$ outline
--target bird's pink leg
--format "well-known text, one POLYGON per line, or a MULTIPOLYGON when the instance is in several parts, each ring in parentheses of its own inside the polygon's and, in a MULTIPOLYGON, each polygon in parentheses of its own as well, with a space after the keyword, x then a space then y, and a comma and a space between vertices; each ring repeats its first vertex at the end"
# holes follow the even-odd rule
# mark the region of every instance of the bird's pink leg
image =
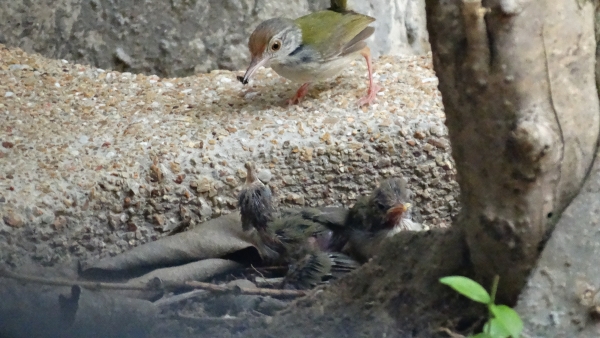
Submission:
POLYGON ((359 106, 367 105, 371 103, 376 97, 376 95, 382 88, 373 81, 372 70, 371 56, 370 49, 367 47, 361 50, 361 54, 365 59, 367 63, 368 72, 369 78, 369 86, 367 96, 363 97, 358 102, 359 106))
POLYGON ((298 104, 306 94, 307 94, 310 83, 304 83, 298 90, 294 96, 294 97, 288 100, 288 104, 291 105, 298 104))

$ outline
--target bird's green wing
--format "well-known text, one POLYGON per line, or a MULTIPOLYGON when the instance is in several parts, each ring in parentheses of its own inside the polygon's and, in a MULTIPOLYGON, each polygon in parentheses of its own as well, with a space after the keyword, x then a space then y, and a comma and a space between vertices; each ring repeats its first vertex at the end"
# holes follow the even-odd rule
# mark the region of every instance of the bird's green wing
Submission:
POLYGON ((322 58, 326 60, 334 58, 340 55, 348 54, 349 51, 353 52, 357 51, 356 46, 372 34, 373 29, 367 29, 368 25, 376 19, 372 17, 352 12, 341 13, 329 10, 309 14, 295 20, 296 24, 301 28, 303 38, 302 43, 315 49, 320 52, 322 58))
POLYGON ((270 223, 269 228, 282 243, 289 245, 294 245, 303 244, 315 231, 320 226, 311 220, 304 219, 299 215, 295 216, 287 217, 277 219, 270 223))
POLYGON ((319 208, 306 207, 302 208, 284 208, 280 211, 282 216, 282 217, 299 216, 303 218, 323 225, 331 230, 336 230, 343 227, 348 213, 348 209, 340 207, 323 207, 319 208))

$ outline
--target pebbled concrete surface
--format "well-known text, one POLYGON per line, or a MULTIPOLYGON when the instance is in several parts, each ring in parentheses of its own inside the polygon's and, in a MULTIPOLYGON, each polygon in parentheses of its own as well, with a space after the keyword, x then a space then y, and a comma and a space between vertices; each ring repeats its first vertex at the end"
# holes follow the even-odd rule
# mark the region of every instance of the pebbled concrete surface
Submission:
POLYGON ((259 177, 270 185, 279 203, 292 206, 311 205, 351 206, 359 195, 370 193, 382 176, 405 175, 415 196, 415 217, 429 227, 447 227, 458 210, 458 193, 439 91, 429 57, 385 57, 375 63, 375 79, 385 88, 371 107, 358 109, 356 102, 367 90, 366 65, 359 61, 339 77, 314 86, 301 105, 289 107, 281 103, 294 94, 296 86, 279 77, 269 69, 262 70, 249 85, 243 86, 234 78, 240 72, 214 71, 209 74, 182 78, 164 78, 103 70, 27 54, 20 50, 0 46, 0 260, 14 266, 31 259, 40 264, 51 265, 75 259, 115 255, 134 246, 153 240, 181 225, 191 225, 235 210, 238 188, 245 178, 244 161, 253 160, 259 169, 259 177))

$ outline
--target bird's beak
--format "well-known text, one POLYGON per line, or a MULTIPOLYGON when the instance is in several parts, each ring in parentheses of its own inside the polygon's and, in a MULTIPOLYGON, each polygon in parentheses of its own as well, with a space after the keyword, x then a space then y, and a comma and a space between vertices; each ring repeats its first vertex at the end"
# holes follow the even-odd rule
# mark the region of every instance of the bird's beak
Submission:
POLYGON ((403 204, 398 204, 391 208, 386 212, 386 218, 387 222, 386 223, 391 227, 393 227, 397 225, 402 218, 403 215, 410 209, 412 205, 409 203, 405 203, 403 204))
POLYGON ((253 57, 249 66, 243 78, 242 77, 238 77, 238 78, 243 85, 247 84, 249 80, 256 71, 256 70, 262 66, 263 66, 269 61, 269 57, 260 57, 256 56, 254 57, 253 57))

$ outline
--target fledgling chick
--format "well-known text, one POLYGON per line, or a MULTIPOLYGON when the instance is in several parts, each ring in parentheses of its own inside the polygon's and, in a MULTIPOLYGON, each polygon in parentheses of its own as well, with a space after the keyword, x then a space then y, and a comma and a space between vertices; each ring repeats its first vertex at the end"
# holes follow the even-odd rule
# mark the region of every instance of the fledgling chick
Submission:
POLYGON ((288 271, 282 283, 282 288, 287 289, 293 289, 302 290, 311 289, 321 284, 327 283, 340 277, 352 271, 360 266, 358 262, 343 254, 339 253, 332 253, 316 251, 311 253, 307 253, 304 257, 290 264, 288 271))
POLYGON ((257 247, 263 260, 268 264, 285 265, 291 266, 284 282, 285 287, 305 289, 313 287, 319 283, 341 276, 357 267, 358 263, 343 254, 325 252, 330 249, 334 225, 340 226, 345 217, 346 213, 339 214, 330 210, 322 210, 314 208, 294 209, 287 209, 277 214, 272 206, 272 195, 269 189, 257 179, 253 163, 246 163, 247 175, 246 181, 238 197, 242 226, 245 231, 255 229, 258 236, 257 247))
POLYGON ((246 181, 238 196, 242 227, 245 232, 255 228, 260 240, 258 246, 262 256, 270 263, 286 264, 291 261, 298 259, 304 255, 304 246, 310 241, 321 244, 322 249, 327 249, 332 231, 317 222, 304 218, 298 213, 284 213, 280 215, 276 213, 273 207, 271 190, 257 179, 254 163, 246 163, 247 176, 246 181))
POLYGON ((377 251, 382 240, 404 230, 416 231, 421 230, 421 225, 411 220, 410 207, 411 209, 410 197, 405 180, 401 178, 393 178, 382 181, 369 197, 360 198, 350 210, 348 214, 342 231, 337 231, 334 235, 332 246, 332 250, 340 250, 347 244, 346 250, 359 260, 364 261, 373 256, 377 251))
POLYGON ((360 266, 355 260, 341 253, 328 252, 332 236, 332 231, 321 223, 302 217, 301 213, 285 217, 280 221, 275 221, 274 227, 277 238, 283 242, 286 249, 286 258, 289 268, 281 287, 291 289, 310 289, 317 285, 342 276, 360 266))
POLYGON ((323 225, 308 219, 306 219, 298 215, 289 215, 277 219, 269 223, 269 234, 285 249, 281 253, 283 262, 292 262, 300 259, 310 252, 320 251, 324 251, 328 249, 332 235, 332 231, 323 225))
POLYGON ((242 227, 244 231, 248 231, 253 228, 260 229, 265 229, 268 222, 272 220, 273 213, 272 198, 271 190, 258 179, 255 167, 253 163, 247 162, 245 166, 247 173, 245 183, 238 196, 238 205, 240 209, 242 227))

